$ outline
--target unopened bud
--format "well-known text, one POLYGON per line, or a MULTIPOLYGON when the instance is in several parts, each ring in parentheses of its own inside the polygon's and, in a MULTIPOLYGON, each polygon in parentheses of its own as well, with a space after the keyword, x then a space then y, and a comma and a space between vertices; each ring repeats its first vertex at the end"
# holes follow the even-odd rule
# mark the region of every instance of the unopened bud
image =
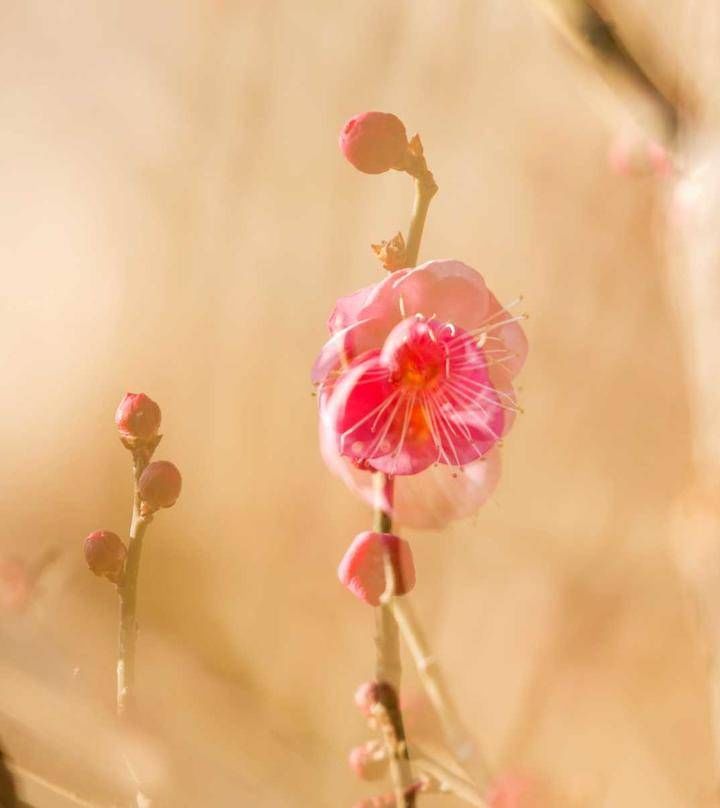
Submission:
POLYGON ((350 752, 348 758, 348 763, 353 772, 361 779, 372 781, 382 778, 387 771, 388 761, 384 746, 377 741, 370 741, 362 745, 354 747, 350 752))
POLYGON ((369 605, 378 606, 387 588, 392 589, 391 595, 403 595, 412 590, 415 584, 415 570, 411 549, 407 542, 393 534, 366 531, 356 536, 342 559, 338 568, 338 576, 341 582, 358 598, 369 605), (386 575, 386 555, 389 566, 393 573, 391 582, 386 575))
POLYGON ((127 552, 125 545, 115 533, 103 530, 98 530, 87 536, 84 542, 84 553, 89 569, 96 575, 105 577, 112 582, 118 584, 122 578, 127 552))
POLYGON ((138 492, 146 510, 152 511, 162 508, 171 507, 176 501, 181 491, 182 479, 179 471, 175 465, 168 461, 156 461, 149 464, 141 474, 138 484, 138 492))
POLYGON ((372 681, 362 682, 355 692, 354 697, 354 702, 363 715, 368 716, 372 714, 373 707, 379 702, 379 683, 372 681))
POLYGON ((359 170, 365 173, 376 174, 390 170, 403 168, 408 147, 407 135, 405 127, 401 120, 394 114, 374 111, 369 111, 351 118, 344 126, 339 139, 340 148, 348 161, 359 170))
POLYGON ((157 435, 161 422, 161 410, 157 403, 143 393, 126 393, 118 407, 115 416, 115 422, 121 435, 125 438, 133 438, 143 440, 147 440, 157 435))

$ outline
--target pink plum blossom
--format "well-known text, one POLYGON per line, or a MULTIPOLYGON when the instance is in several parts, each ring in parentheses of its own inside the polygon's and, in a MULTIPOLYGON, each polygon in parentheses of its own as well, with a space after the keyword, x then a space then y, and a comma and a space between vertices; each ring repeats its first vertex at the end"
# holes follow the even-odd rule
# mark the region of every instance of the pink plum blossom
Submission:
POLYGON ((448 520, 468 515, 489 496, 499 477, 499 458, 493 449, 512 424, 517 407, 511 381, 526 359, 527 341, 518 321, 498 301, 477 271, 458 261, 444 259, 401 271, 338 301, 329 321, 330 336, 313 367, 313 380, 320 388, 321 451, 328 465, 365 498, 369 498, 369 471, 377 470, 406 479, 423 472, 423 485, 398 486, 395 517, 420 527, 439 527, 448 520))

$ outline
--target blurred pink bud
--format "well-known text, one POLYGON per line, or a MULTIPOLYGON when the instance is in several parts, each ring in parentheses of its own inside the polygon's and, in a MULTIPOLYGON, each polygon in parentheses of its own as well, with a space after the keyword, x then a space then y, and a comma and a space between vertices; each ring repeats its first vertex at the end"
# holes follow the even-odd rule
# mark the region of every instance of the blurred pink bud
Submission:
POLYGON ((536 801, 536 787, 534 781, 527 777, 519 775, 505 775, 493 783, 489 788, 486 799, 489 808, 535 808, 539 805, 536 801))
MULTIPOLYGON (((394 793, 390 792, 362 800, 355 805, 354 808, 393 808, 396 804, 394 793)), ((406 797, 410 794, 417 794, 423 791, 423 783, 419 781, 405 788, 405 793, 406 797)))
POLYGON ((608 153, 608 162, 611 170, 619 176, 634 177, 653 175, 663 177, 671 176, 675 168, 673 158, 669 150, 661 144, 649 138, 638 130, 633 129, 617 135, 611 144, 608 153))
POLYGON ((127 552, 125 545, 115 533, 103 530, 98 530, 88 535, 85 540, 83 548, 86 561, 90 570, 96 575, 105 577, 113 583, 118 584, 122 578, 127 552))
POLYGON ((123 437, 146 440, 157 435, 161 422, 161 411, 157 403, 143 393, 126 393, 117 409, 115 416, 115 422, 119 431, 123 437))
POLYGON ((174 505, 180 493, 182 485, 182 479, 179 471, 175 465, 168 461, 156 461, 149 464, 141 474, 138 484, 139 495, 147 509, 152 510, 170 507, 174 505))
POLYGON ((362 745, 354 747, 350 752, 348 758, 348 764, 358 778, 371 781, 382 778, 387 770, 388 762, 384 746, 377 741, 370 741, 362 745))
POLYGON ((338 576, 341 582, 357 597, 369 605, 378 606, 387 584, 385 573, 385 553, 389 555, 394 575, 394 595, 402 595, 411 591, 415 584, 415 569, 410 545, 402 539, 392 534, 366 531, 357 535, 345 554, 338 568, 338 576))
POLYGON ((393 114, 374 111, 370 111, 354 116, 344 125, 339 141, 341 150, 348 161, 359 170, 365 173, 374 174, 382 173, 394 168, 399 169, 403 167, 408 146, 406 130, 401 120, 393 114))
POLYGON ((18 559, 10 557, 0 558, 0 610, 12 612, 19 612, 23 610, 29 601, 32 594, 34 582, 27 565, 18 559))
POLYGON ((368 681, 361 684, 354 693, 354 702, 363 715, 370 716, 374 706, 379 702, 379 690, 380 684, 375 681, 368 681))

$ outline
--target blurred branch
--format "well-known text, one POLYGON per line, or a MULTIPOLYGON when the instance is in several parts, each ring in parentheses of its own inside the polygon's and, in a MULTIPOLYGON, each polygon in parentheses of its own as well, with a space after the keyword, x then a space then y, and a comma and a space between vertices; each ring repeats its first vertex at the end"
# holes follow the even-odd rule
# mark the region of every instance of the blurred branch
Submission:
POLYGON ((446 767, 436 761, 417 746, 412 747, 412 757, 415 767, 422 773, 430 776, 439 783, 441 792, 452 793, 460 799, 478 808, 488 808, 487 804, 476 786, 468 780, 455 774, 446 767))
MULTIPOLYGON (((8 762, 7 767, 15 777, 19 785, 27 788, 32 786, 38 797, 42 798, 43 807, 50 804, 47 800, 52 799, 52 805, 58 808, 117 808, 116 804, 103 806, 95 802, 87 801, 75 793, 56 784, 31 771, 12 762, 8 762)), ((16 802, 6 802, 6 791, 0 786, 1 808, 32 808, 29 804, 16 800, 16 802)))
MULTIPOLYGON (((431 652, 424 632, 407 598, 394 599, 393 606, 394 613, 404 640, 412 655, 421 681, 429 699, 442 723, 446 738, 455 756, 462 762, 469 758, 474 747, 474 743, 463 725, 458 711, 450 695, 437 659, 431 652)), ((489 776, 489 768, 486 761, 480 757, 479 761, 484 778, 489 776)))
POLYGON ((670 146, 677 137, 681 114, 680 98, 673 98, 647 71, 630 52, 618 34, 614 25, 599 8, 597 0, 533 0, 576 53, 600 75, 611 89, 629 106, 628 90, 634 90, 647 98, 658 113, 662 122, 661 131, 655 134, 670 146))

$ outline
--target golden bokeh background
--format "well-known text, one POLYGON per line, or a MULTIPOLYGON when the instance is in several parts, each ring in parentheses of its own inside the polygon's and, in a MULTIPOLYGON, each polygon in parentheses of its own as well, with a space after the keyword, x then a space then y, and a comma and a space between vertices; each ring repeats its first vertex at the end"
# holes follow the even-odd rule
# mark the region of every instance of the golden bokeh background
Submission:
MULTIPOLYGON (((430 211, 421 256, 462 259, 482 272, 503 301, 524 294, 532 352, 520 381, 524 414, 505 443, 503 480, 492 500, 475 518, 438 533, 405 532, 413 542, 419 581, 413 598, 467 722, 496 773, 530 772, 554 793, 546 805, 681 808, 708 804, 714 778, 703 653, 667 538, 671 504, 690 476, 690 419, 674 303, 666 284, 662 220, 667 181, 618 177, 607 168, 608 145, 623 121, 596 100, 595 79, 576 62, 529 0, 366 0, 197 0, 55 3, 7 0, 0 11, 0 222, 2 398, 1 553, 31 560, 52 546, 61 552, 25 613, 0 615, 0 739, 16 764, 108 806, 112 782, 128 788, 120 747, 130 742, 149 792, 164 806, 348 806, 373 789, 354 780, 344 761, 349 748, 367 737, 351 693, 373 669, 372 615, 337 583, 335 568, 352 536, 369 525, 369 513, 323 466, 316 443, 316 409, 308 376, 334 299, 381 276, 368 245, 408 226, 412 185, 396 172, 369 178, 352 170, 337 151, 337 134, 346 118, 367 108, 394 111, 422 138, 440 189, 430 211), (91 529, 126 531, 130 513, 130 467, 113 427, 113 412, 125 390, 148 392, 162 406, 164 437, 157 455, 181 468, 185 484, 178 505, 157 517, 146 540, 140 582, 139 692, 146 724, 137 738, 119 743, 112 731, 116 605, 113 587, 86 572, 80 542, 91 529)), ((649 60, 678 50, 682 1, 618 3, 610 5, 649 60)), ((448 797, 428 797, 423 805, 461 805, 448 797)), ((685 16, 699 25, 707 1, 685 16)), ((44 795, 35 806, 71 805, 44 795)))

